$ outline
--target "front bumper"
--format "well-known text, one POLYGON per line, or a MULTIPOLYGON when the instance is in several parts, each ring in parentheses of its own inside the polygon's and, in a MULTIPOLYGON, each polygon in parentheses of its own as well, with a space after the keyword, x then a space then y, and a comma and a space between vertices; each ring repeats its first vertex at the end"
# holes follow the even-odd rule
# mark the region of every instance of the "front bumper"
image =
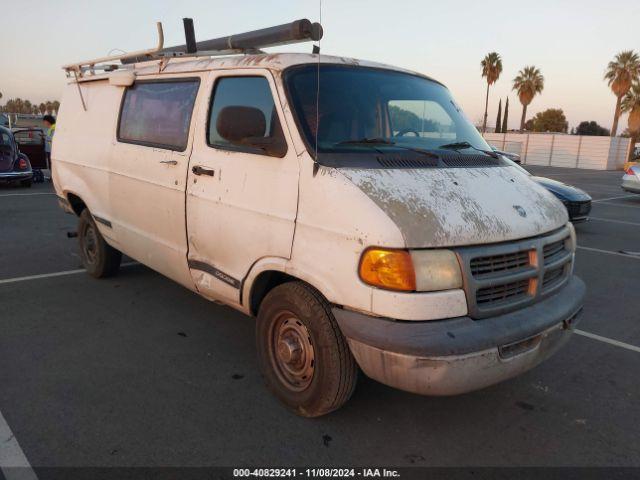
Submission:
POLYGON ((27 171, 21 172, 4 172, 0 173, 0 181, 16 181, 27 180, 32 178, 33 174, 31 170, 27 171))
POLYGON ((480 389, 507 379, 529 370, 553 354, 567 341, 578 319, 585 293, 585 285, 578 277, 571 277, 567 285, 555 294, 535 304, 514 312, 480 320, 463 317, 436 321, 404 322, 370 316, 337 308, 333 312, 359 366, 369 377, 396 388, 425 395, 452 395, 480 389))
POLYGON ((566 208, 571 222, 576 223, 586 221, 588 217, 592 207, 592 200, 585 200, 583 201, 571 201, 563 202, 566 208))

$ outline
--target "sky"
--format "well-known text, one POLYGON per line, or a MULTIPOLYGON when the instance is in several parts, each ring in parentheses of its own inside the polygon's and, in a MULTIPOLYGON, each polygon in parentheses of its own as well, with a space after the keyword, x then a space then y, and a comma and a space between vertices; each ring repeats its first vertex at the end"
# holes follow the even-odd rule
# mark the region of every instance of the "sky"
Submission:
MULTIPOLYGON (((616 99, 603 79, 605 67, 618 51, 631 49, 640 52, 640 0, 538 0, 531 2, 499 1, 395 0, 322 0, 322 53, 354 57, 395 65, 428 75, 446 84, 472 121, 481 122, 484 110, 486 83, 481 76, 480 62, 487 52, 497 51, 503 59, 503 73, 490 92, 488 125, 495 123, 499 99, 510 99, 509 128, 517 128, 522 110, 512 86, 512 80, 525 65, 536 65, 545 77, 545 89, 529 106, 527 118, 547 108, 562 108, 572 128, 584 120, 594 120, 607 128, 611 127, 616 99)), ((154 0, 54 0, 0 0, 0 90, 3 94, 2 103, 16 96, 36 102, 60 99, 65 77, 60 66, 66 63, 99 57, 119 50, 130 51, 153 47, 156 43, 155 21, 163 21, 166 46, 185 43, 181 18, 193 17, 197 41, 284 23, 301 18, 320 20, 320 0, 207 0, 154 0)), ((311 44, 279 47, 277 51, 311 51, 311 44)), ((626 117, 622 117, 620 131, 626 127, 626 117)))

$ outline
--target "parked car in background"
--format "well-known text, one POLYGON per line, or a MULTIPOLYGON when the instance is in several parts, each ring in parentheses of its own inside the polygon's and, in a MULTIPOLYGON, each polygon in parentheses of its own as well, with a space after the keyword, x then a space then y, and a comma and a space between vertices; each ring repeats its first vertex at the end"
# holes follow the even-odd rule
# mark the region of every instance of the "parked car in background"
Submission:
POLYGON ((640 165, 634 165, 629 167, 625 170, 625 174, 622 179, 622 189, 631 193, 636 193, 640 194, 640 165))
POLYGON ((0 113, 0 126, 8 127, 10 125, 9 118, 4 114, 0 113))
POLYGON ((592 207, 592 199, 588 193, 578 188, 559 181, 544 177, 535 176, 530 173, 519 165, 513 164, 527 175, 534 181, 542 186, 555 195, 565 206, 569 215, 570 220, 574 223, 578 223, 587 220, 592 207))
POLYGON ((33 175, 31 164, 27 155, 21 152, 16 142, 12 131, 4 127, 0 127, 0 182, 4 183, 9 182, 19 182, 22 186, 31 187, 33 175))
POLYGON ((34 127, 13 128, 14 138, 21 152, 28 156, 32 167, 35 170, 45 170, 47 167, 45 153, 45 135, 42 128, 34 127))

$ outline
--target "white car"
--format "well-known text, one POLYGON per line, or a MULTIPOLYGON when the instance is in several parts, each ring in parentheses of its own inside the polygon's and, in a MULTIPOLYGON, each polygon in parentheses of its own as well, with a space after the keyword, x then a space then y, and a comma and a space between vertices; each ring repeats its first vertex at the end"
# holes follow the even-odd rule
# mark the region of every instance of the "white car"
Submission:
POLYGON ((64 67, 73 77, 64 90, 52 152, 54 186, 63 208, 79 217, 78 235, 84 267, 96 278, 116 274, 122 252, 208 299, 221 302, 257 318, 256 337, 259 363, 269 388, 288 408, 303 416, 319 416, 340 407, 354 391, 359 367, 366 375, 394 387, 426 395, 451 395, 482 388, 527 371, 554 353, 569 337, 582 307, 585 286, 573 273, 576 238, 565 209, 555 197, 495 153, 466 118, 444 85, 424 75, 367 61, 314 54, 262 54, 255 50, 279 42, 319 39, 319 27, 305 20, 271 29, 177 47, 89 61, 64 67), (231 56, 207 56, 214 48, 236 49, 231 56))
POLYGON ((631 193, 636 193, 640 194, 640 165, 633 165, 628 168, 622 178, 622 189, 631 193))

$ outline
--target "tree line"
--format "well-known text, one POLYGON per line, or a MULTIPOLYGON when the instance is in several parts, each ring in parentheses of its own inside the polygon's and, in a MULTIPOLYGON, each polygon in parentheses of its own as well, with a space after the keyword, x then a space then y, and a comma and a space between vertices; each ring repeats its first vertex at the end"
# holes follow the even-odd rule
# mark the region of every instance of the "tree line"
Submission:
MULTIPOLYGON (((606 135, 617 136, 619 119, 622 113, 628 113, 628 127, 622 135, 632 137, 632 142, 638 142, 640 138, 640 56, 632 50, 619 52, 605 69, 604 79, 616 97, 616 102, 611 132, 593 121, 583 121, 572 133, 578 134, 606 135)), ((527 108, 534 98, 543 91, 545 79, 538 67, 528 66, 522 69, 512 81, 512 88, 517 94, 522 106, 520 130, 562 132, 567 133, 568 123, 562 109, 548 109, 527 120, 526 116, 527 108)), ((497 82, 503 70, 502 57, 496 52, 490 52, 481 60, 482 76, 487 82, 485 109, 482 128, 482 133, 486 132, 490 86, 497 82)), ((508 102, 505 108, 505 118, 501 120, 502 103, 500 99, 496 124, 496 132, 507 132, 508 102)))
MULTIPOLYGON (((0 105, 0 112, 22 114, 33 114, 37 115, 52 114, 56 113, 59 109, 60 105, 60 101, 49 101, 38 103, 33 103, 28 100, 24 100, 20 98, 10 99, 3 105, 0 105)), ((0 91, 0 101, 3 96, 0 91)))

